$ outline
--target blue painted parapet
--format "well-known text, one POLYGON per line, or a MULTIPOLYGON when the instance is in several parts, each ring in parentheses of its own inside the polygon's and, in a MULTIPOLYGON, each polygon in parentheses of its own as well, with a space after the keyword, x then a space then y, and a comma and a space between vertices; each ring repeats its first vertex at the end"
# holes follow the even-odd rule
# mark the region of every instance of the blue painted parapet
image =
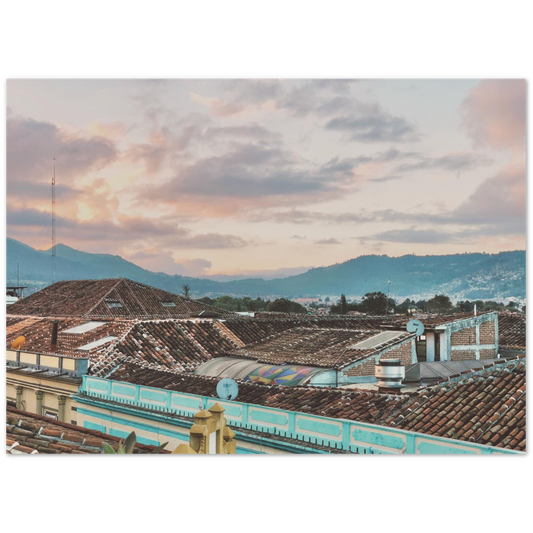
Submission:
MULTIPOLYGON (((78 395, 73 398, 83 404, 102 406, 100 400, 120 404, 113 407, 118 411, 126 410, 138 417, 171 423, 172 415, 192 417, 202 409, 208 409, 216 402, 226 409, 224 413, 229 425, 236 431, 239 439, 239 429, 257 431, 290 438, 301 443, 301 449, 305 448, 305 443, 314 443, 335 449, 358 453, 427 454, 519 454, 520 452, 463 441, 455 440, 371 424, 327 417, 233 401, 226 401, 216 398, 160 389, 94 377, 84 376, 78 395)), ((136 424, 124 417, 124 424, 130 424, 131 430, 135 430, 136 424)), ((103 416, 92 410, 92 418, 103 416)), ((143 429, 149 431, 149 424, 143 422, 143 429)), ((154 442, 157 442, 155 436, 160 429, 154 428, 154 442)), ((257 443, 264 443, 264 439, 257 437, 257 443)), ((83 409, 78 409, 79 414, 83 415, 83 409)))

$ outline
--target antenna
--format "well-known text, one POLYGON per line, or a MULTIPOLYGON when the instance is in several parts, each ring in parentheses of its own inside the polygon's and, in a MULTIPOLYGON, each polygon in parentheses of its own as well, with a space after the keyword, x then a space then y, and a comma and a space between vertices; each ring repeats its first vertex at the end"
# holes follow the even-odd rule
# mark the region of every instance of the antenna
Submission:
POLYGON ((425 329, 423 324, 420 320, 414 319, 410 321, 409 321, 406 326, 407 331, 411 333, 416 333, 417 337, 419 337, 423 334, 425 329))
POLYGON ((224 378, 218 382, 216 389, 217 394, 221 399, 226 400, 235 400, 238 394, 238 385, 233 379, 229 378, 224 378))
POLYGON ((55 250, 56 243, 56 239, 55 216, 55 183, 56 185, 55 178, 55 159, 54 157, 52 184, 52 282, 55 283, 55 264, 56 248, 55 250))

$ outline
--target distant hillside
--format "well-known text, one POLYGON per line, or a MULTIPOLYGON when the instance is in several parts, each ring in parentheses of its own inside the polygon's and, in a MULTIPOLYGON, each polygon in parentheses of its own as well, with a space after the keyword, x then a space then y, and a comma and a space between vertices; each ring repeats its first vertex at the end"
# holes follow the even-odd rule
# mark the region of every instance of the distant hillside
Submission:
MULTIPOLYGON (((196 294, 200 295, 217 290, 219 283, 212 281, 148 271, 118 256, 107 254, 96 254, 79 251, 59 243, 56 247, 55 272, 55 280, 96 279, 118 278, 123 277, 176 293, 181 293, 182 284, 189 283, 196 294)), ((40 251, 11 238, 7 238, 6 253, 6 277, 7 285, 15 285, 17 280, 17 262, 19 263, 21 284, 29 286, 28 295, 52 283, 52 262, 51 251, 40 251)))
MULTIPOLYGON (((278 295, 287 297, 346 294, 355 296, 374 291, 387 291, 387 281, 391 279, 391 295, 397 298, 444 293, 455 299, 485 299, 526 298, 525 251, 504 252, 497 254, 461 254, 442 256, 420 256, 408 255, 396 258, 375 255, 358 257, 340 264, 313 269, 301 274, 281 279, 248 279, 224 282, 151 272, 117 256, 106 254, 95 254, 84 252, 59 244, 56 248, 55 280, 98 279, 125 277, 175 293, 180 293, 183 283, 189 283, 193 297, 224 294, 258 296, 278 295)), ((51 251, 38 251, 16 240, 7 238, 7 285, 16 284, 17 261, 20 265, 21 284, 28 284, 32 292, 50 284, 52 280, 51 251)))
POLYGON ((391 293, 397 296, 408 296, 440 292, 460 298, 474 299, 501 298, 510 297, 525 298, 525 250, 495 254, 460 254, 444 256, 420 256, 408 255, 396 258, 385 256, 364 256, 331 266, 313 269, 303 274, 280 280, 275 280, 279 291, 283 293, 290 291, 301 293, 315 292, 321 286, 321 294, 340 294, 363 295, 367 292, 378 291, 386 292, 388 280, 391 280, 391 293))

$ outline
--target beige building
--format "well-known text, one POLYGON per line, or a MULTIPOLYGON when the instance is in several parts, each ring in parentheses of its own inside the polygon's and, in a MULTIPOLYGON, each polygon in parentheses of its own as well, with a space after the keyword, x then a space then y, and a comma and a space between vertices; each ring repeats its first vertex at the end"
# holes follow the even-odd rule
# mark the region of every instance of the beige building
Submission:
POLYGON ((70 396, 76 394, 81 383, 81 374, 86 372, 87 364, 87 359, 68 357, 57 355, 47 355, 11 350, 6 351, 6 394, 7 402, 13 404, 17 409, 30 412, 73 424, 77 423, 76 411, 70 396))

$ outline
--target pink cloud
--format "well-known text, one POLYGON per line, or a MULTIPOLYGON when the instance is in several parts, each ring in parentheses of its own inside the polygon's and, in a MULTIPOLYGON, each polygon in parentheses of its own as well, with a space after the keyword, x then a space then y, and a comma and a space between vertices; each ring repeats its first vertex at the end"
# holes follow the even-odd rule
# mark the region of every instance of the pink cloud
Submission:
POLYGON ((452 217, 472 223, 496 223, 505 226, 510 233, 521 233, 525 231, 526 211, 526 181, 525 167, 521 165, 511 165, 504 168, 494 176, 483 181, 473 194, 457 209, 453 212, 452 217))
POLYGON ((462 105, 463 123, 476 144, 499 150, 525 151, 526 119, 526 85, 525 80, 485 80, 473 89, 462 105))

